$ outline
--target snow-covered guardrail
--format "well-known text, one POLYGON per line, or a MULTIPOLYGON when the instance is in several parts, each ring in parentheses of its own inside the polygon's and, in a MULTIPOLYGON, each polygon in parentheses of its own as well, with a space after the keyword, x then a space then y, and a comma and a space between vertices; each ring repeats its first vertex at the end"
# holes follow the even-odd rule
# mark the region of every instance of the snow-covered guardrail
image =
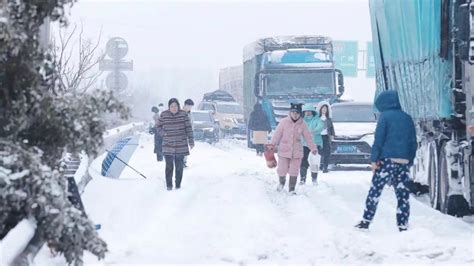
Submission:
MULTIPOLYGON (((21 221, 13 228, 9 232, 0 243, 0 265, 31 265, 34 258, 39 251, 42 245, 36 245, 39 243, 33 243, 36 227, 36 221, 26 218, 21 221)), ((68 155, 66 159, 66 170, 63 177, 71 179, 69 183, 74 181, 76 184, 81 195, 91 178, 88 172, 89 164, 94 160, 89 160, 88 156, 84 152, 76 156, 72 155, 68 155)), ((146 125, 142 122, 134 122, 108 130, 104 134, 104 147, 103 152, 119 140, 124 137, 132 135, 139 131, 143 131, 146 125)))

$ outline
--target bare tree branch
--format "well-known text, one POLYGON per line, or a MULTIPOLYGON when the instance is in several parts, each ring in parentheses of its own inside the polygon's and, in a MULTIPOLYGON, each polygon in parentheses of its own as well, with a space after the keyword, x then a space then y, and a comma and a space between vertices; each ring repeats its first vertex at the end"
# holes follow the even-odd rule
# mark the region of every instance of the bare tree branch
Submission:
POLYGON ((97 69, 100 62, 105 56, 104 52, 98 51, 101 39, 102 29, 101 29, 97 40, 93 42, 91 39, 85 39, 83 25, 78 29, 77 23, 70 32, 60 28, 58 35, 59 41, 52 37, 52 42, 51 54, 55 60, 59 83, 63 92, 67 92, 83 94, 89 89, 95 85, 102 72, 97 69))

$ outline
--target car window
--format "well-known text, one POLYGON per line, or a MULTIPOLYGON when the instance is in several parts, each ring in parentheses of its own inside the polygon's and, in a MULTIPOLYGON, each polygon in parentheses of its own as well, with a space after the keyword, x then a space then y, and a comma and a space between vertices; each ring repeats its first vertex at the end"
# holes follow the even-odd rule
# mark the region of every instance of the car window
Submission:
POLYGON ((336 105, 332 107, 332 118, 333 122, 376 122, 376 119, 374 113, 373 107, 370 105, 336 105))
POLYGON ((243 108, 239 105, 220 104, 219 104, 217 106, 217 110, 219 113, 234 114, 243 114, 243 108))
POLYGON ((202 106, 201 110, 215 111, 214 110, 214 106, 212 104, 208 103, 203 103, 202 106))
POLYGON ((211 117, 209 113, 197 112, 192 112, 192 115, 193 121, 206 122, 212 122, 212 121, 211 117))

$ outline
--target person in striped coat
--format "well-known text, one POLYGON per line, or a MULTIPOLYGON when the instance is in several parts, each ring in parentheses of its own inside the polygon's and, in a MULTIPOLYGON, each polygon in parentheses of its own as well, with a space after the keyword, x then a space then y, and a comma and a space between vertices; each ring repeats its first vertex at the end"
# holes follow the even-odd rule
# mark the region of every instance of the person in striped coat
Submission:
POLYGON ((173 187, 172 182, 173 171, 175 167, 175 188, 180 189, 181 185, 183 173, 184 161, 184 157, 190 154, 189 149, 194 147, 194 142, 192 125, 188 115, 185 111, 181 110, 179 102, 175 97, 169 100, 168 105, 169 109, 162 112, 156 126, 163 131, 163 138, 162 151, 165 158, 166 164, 165 177, 166 175, 166 185, 168 190, 172 190, 173 187))

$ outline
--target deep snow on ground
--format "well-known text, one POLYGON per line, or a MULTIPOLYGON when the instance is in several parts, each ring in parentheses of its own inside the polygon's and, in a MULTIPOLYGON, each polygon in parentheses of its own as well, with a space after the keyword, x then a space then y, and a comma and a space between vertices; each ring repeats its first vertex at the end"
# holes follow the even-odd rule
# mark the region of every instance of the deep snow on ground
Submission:
MULTIPOLYGON (((297 196, 276 192, 277 180, 275 170, 266 168, 264 159, 255 155, 242 141, 225 140, 217 144, 197 143, 188 160, 189 167, 185 169, 181 190, 166 191, 164 183, 164 162, 157 162, 153 153, 153 136, 143 134, 139 146, 129 163, 149 179, 144 179, 129 169, 124 170, 120 180, 101 177, 99 171, 102 158, 95 160, 90 170, 94 177, 85 190, 83 198, 87 212, 94 222, 103 224, 99 234, 107 241, 110 250, 105 260, 99 262, 88 253, 85 257, 85 263, 103 265, 120 264, 124 265, 185 263, 200 264, 247 264, 258 263, 297 264, 355 264, 362 265, 370 263, 410 264, 423 264, 442 263, 452 265, 474 263, 473 226, 465 223, 458 219, 437 212, 418 200, 411 198, 410 231, 398 233, 395 220, 396 202, 393 190, 389 188, 384 189, 376 216, 369 232, 355 231, 353 227, 361 217, 371 178, 369 171, 335 171, 320 175, 318 187, 311 184, 297 185, 297 196)), ((51 256, 48 249, 44 248, 36 259, 36 265, 64 265, 64 259, 51 256)))

